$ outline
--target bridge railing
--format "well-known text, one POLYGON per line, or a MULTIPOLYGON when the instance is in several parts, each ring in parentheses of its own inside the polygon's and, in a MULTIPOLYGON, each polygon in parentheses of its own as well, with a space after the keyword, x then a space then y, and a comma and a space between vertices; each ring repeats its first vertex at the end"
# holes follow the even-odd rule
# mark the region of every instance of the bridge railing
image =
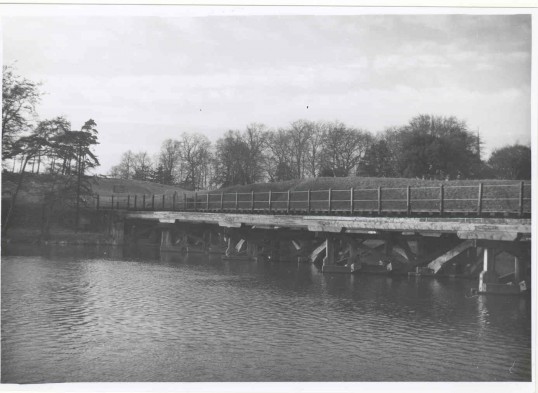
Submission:
POLYGON ((142 211, 180 211, 261 213, 268 214, 303 214, 406 215, 436 214, 443 215, 486 215, 531 216, 531 183, 518 182, 507 184, 445 185, 422 187, 390 187, 313 190, 274 191, 260 192, 198 192, 178 194, 135 194, 95 195, 94 206, 97 209, 112 209, 142 211))

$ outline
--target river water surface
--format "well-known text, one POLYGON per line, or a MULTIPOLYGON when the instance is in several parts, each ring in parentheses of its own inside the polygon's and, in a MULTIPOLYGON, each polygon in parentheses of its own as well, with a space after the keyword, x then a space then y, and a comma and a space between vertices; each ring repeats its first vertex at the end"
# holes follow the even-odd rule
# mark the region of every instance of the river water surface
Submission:
POLYGON ((315 266, 306 264, 242 261, 221 261, 220 256, 159 255, 157 250, 141 249, 126 252, 112 248, 57 247, 40 249, 6 250, 2 260, 2 383, 19 383, 126 381, 490 381, 531 381, 531 298, 504 296, 471 296, 469 290, 478 283, 468 280, 321 274, 315 266))

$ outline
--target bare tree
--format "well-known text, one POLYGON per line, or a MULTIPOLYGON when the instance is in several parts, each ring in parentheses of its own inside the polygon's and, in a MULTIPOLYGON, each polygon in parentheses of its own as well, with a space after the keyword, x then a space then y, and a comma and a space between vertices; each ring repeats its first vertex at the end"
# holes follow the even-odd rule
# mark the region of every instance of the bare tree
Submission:
POLYGON ((132 179, 135 173, 134 158, 134 154, 131 150, 127 150, 129 151, 123 153, 119 164, 111 168, 110 173, 111 176, 123 179, 132 179))
POLYGON ((38 84, 15 74, 12 66, 3 66, 2 99, 2 159, 14 157, 14 151, 12 151, 12 146, 18 136, 22 133, 29 131, 35 123, 34 121, 37 117, 35 110, 35 106, 39 102, 41 94, 38 84))
POLYGON ((312 122, 304 120, 299 120, 292 123, 289 131, 290 141, 290 146, 292 153, 292 157, 294 168, 294 178, 305 178, 305 170, 308 158, 309 149, 309 145, 315 129, 315 124, 312 122))
POLYGON ((204 175, 208 170, 204 167, 209 165, 210 161, 210 142, 204 135, 183 133, 179 142, 179 153, 180 163, 184 177, 184 183, 188 185, 194 190, 202 188, 205 186, 204 181, 204 175))
POLYGON ((133 157, 133 179, 146 181, 151 179, 152 172, 153 166, 151 158, 146 151, 142 151, 137 153, 133 157))
POLYGON ((307 147, 306 162, 306 166, 307 176, 314 177, 318 176, 321 169, 321 162, 323 146, 323 138, 326 127, 326 123, 322 122, 313 122, 313 127, 307 147))
POLYGON ((278 181, 289 180, 293 178, 292 167, 292 152, 290 140, 290 135, 289 130, 279 129, 276 131, 268 131, 266 135, 267 147, 267 153, 266 168, 270 181, 278 181))
POLYGON ((372 136, 367 131, 349 128, 340 122, 336 122, 328 124, 323 136, 322 167, 322 175, 327 176, 349 176, 359 164, 372 140, 372 136))
POLYGON ((248 156, 248 147, 241 137, 240 132, 229 130, 224 136, 217 141, 214 160, 214 171, 213 184, 223 186, 228 186, 236 184, 246 184, 244 164, 248 156))
POLYGON ((162 180, 164 184, 172 184, 176 181, 175 170, 179 166, 180 156, 180 142, 176 140, 168 139, 162 143, 161 150, 158 157, 158 165, 162 167, 163 174, 162 175, 162 180))
POLYGON ((265 167, 266 155, 264 154, 266 145, 266 132, 267 128, 262 124, 257 123, 253 123, 248 125, 245 132, 243 133, 242 138, 247 147, 248 151, 245 163, 245 180, 246 184, 254 183, 263 180, 265 172, 265 167))
POLYGON ((263 180, 266 176, 266 165, 267 157, 266 152, 267 142, 266 144, 267 132, 266 127, 260 124, 250 124, 242 134, 237 131, 228 131, 225 136, 217 141, 216 149, 214 159, 214 177, 213 184, 217 185, 226 186, 237 184, 250 184, 263 180))

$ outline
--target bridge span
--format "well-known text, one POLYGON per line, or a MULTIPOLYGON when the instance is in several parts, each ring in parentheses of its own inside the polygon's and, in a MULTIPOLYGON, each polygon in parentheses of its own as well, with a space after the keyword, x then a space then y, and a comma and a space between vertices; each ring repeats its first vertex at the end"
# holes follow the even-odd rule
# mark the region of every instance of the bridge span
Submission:
POLYGON ((442 186, 436 190, 436 199, 430 194, 423 198, 415 197, 424 191, 405 188, 402 200, 383 190, 376 190, 374 199, 369 200, 359 197, 361 190, 329 190, 325 192, 326 199, 312 197, 312 192, 308 190, 302 199, 288 191, 276 197, 273 192, 261 193, 204 194, 148 196, 142 195, 98 196, 95 208, 116 211, 122 216, 116 228, 129 244, 147 241, 148 237, 159 238, 161 253, 222 253, 225 260, 254 258, 275 261, 320 263, 323 273, 354 273, 405 274, 416 276, 478 277, 478 291, 482 293, 518 294, 527 290, 530 284, 531 246, 530 191, 522 182, 511 188, 515 193, 488 195, 484 184, 465 192, 462 198, 446 198, 446 191, 442 186))

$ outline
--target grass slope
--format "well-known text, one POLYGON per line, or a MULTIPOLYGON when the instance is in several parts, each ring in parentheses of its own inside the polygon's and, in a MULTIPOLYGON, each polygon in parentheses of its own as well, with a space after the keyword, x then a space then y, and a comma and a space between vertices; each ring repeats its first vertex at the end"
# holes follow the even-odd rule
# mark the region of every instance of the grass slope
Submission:
POLYGON ((317 178, 299 179, 273 183, 258 183, 247 185, 238 185, 226 187, 211 193, 224 193, 266 192, 270 190, 274 192, 296 191, 317 190, 348 190, 352 187, 356 189, 377 189, 378 187, 389 188, 404 188, 408 186, 415 187, 439 187, 442 183, 445 187, 458 186, 465 186, 478 185, 481 181, 485 185, 517 185, 521 182, 512 180, 451 180, 447 181, 437 180, 428 180, 408 178, 390 178, 368 177, 319 177, 317 178))
POLYGON ((175 186, 174 186, 155 183, 147 181, 104 178, 96 178, 94 183, 92 183, 92 188, 94 192, 101 195, 120 194, 160 194, 171 195, 175 192, 180 193, 186 192, 187 194, 192 192, 175 186), (116 192, 113 191, 116 187, 116 192))
MULTIPOLYGON (((190 192, 178 187, 159 184, 145 181, 105 178, 99 178, 90 178, 93 193, 103 195, 110 195, 145 194, 149 195, 158 194, 172 195, 174 192, 181 193, 185 192, 190 194, 190 192)), ((40 203, 43 195, 47 188, 50 176, 46 174, 36 174, 26 173, 17 200, 17 204, 34 203, 40 203)), ((14 192, 18 178, 18 174, 4 173, 2 176, 2 189, 3 193, 7 191, 14 192)))

